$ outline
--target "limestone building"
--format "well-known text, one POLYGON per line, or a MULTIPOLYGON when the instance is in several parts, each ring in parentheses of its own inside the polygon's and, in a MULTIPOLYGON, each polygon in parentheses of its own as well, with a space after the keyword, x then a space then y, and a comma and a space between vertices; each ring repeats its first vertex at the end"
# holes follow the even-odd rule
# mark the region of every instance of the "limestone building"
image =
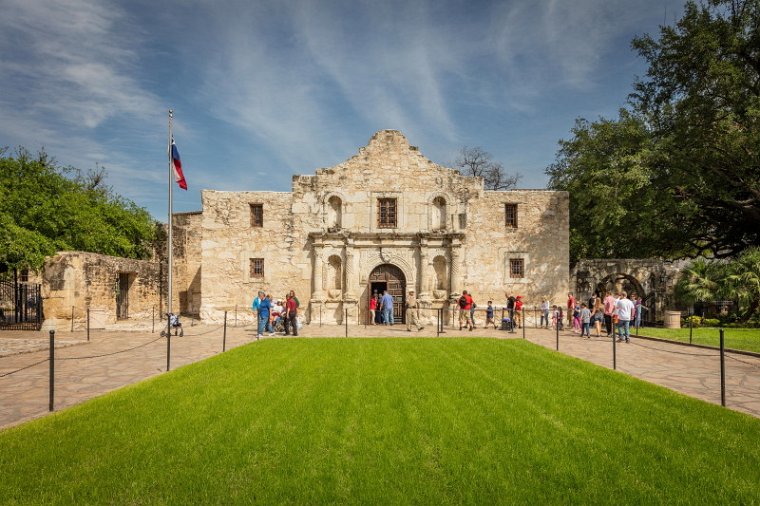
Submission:
POLYGON ((368 297, 375 291, 389 290, 397 299, 397 318, 401 319, 404 297, 413 288, 425 309, 442 308, 466 288, 483 308, 489 298, 501 307, 507 292, 523 295, 528 304, 538 304, 543 297, 562 302, 568 290, 569 262, 568 193, 540 190, 485 191, 482 178, 462 176, 458 171, 428 161, 399 131, 385 130, 376 133, 356 155, 336 166, 293 177, 291 192, 245 191, 238 192, 202 191, 202 212, 175 218, 177 264, 175 268, 176 300, 180 300, 182 311, 198 312, 203 319, 217 320, 235 307, 242 318, 259 288, 279 297, 295 289, 307 321, 341 322, 347 313, 350 321, 364 322, 368 314, 368 297))

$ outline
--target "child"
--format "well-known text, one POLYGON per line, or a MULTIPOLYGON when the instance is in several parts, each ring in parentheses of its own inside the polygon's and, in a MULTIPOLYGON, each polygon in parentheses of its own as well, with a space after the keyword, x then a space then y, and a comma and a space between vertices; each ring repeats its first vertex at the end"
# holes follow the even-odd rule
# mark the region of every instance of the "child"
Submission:
POLYGON ((580 317, 581 311, 581 306, 576 304, 573 308, 573 319, 572 317, 573 325, 573 332, 576 333, 581 332, 581 321, 580 317))
POLYGON ((540 309, 541 309, 541 322, 540 326, 543 327, 549 328, 550 321, 549 320, 549 307, 550 309, 549 303, 547 299, 543 299, 540 309))
POLYGON ((556 305, 552 305, 552 318, 551 325, 552 323, 552 328, 557 328, 558 322, 561 317, 557 306, 556 305))
POLYGON ((561 306, 557 306, 558 318, 557 323, 559 330, 564 330, 564 318, 563 309, 561 306))
POLYGON ((581 333, 581 337, 585 336, 590 339, 590 328, 591 312, 588 308, 585 303, 581 304, 580 319, 582 326, 581 333))
POLYGON ((490 324, 489 323, 493 325, 494 329, 497 329, 497 326, 494 320, 494 309, 492 305, 492 301, 490 300, 489 299, 488 304, 486 310, 486 322, 484 328, 488 326, 490 324))

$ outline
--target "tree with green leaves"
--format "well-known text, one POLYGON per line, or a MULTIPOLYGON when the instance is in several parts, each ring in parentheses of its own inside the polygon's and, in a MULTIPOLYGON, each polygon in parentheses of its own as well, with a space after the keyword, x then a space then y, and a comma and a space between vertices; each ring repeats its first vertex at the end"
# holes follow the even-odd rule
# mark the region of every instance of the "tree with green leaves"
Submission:
POLYGON ((739 306, 737 310, 740 321, 747 321, 760 311, 760 248, 753 247, 747 249, 734 259, 730 260, 713 260, 701 258, 697 259, 682 271, 675 287, 676 298, 682 302, 689 305, 701 302, 711 302, 721 300, 732 300, 738 302, 739 306))
POLYGON ((649 64, 646 76, 635 84, 632 105, 650 124, 654 138, 660 147, 650 164, 657 174, 656 185, 674 188, 676 198, 690 203, 689 212, 680 215, 684 227, 691 231, 689 245, 694 252, 720 257, 732 256, 753 245, 760 245, 760 0, 710 0, 704 3, 687 2, 683 17, 673 26, 661 27, 659 40, 646 36, 634 39, 633 46, 649 64))
POLYGON ((60 168, 43 152, 35 157, 25 150, 19 149, 14 156, 7 155, 7 150, 0 150, 0 228, 3 232, 0 238, 0 265, 7 269, 40 269, 46 257, 60 250, 81 250, 131 258, 146 258, 150 255, 157 225, 146 210, 119 196, 103 184, 104 174, 103 169, 84 175, 74 168, 60 168))
POLYGON ((760 245, 760 0, 710 0, 703 3, 687 2, 683 16, 674 26, 661 26, 659 39, 647 36, 634 39, 632 45, 649 64, 647 74, 636 82, 630 100, 631 107, 614 120, 577 121, 571 141, 561 141, 556 162, 547 169, 551 188, 571 191, 571 257, 646 257, 654 255, 672 258, 706 256, 718 258, 735 256, 750 246, 760 245), (619 232, 633 218, 639 230, 628 229, 628 240, 619 232))

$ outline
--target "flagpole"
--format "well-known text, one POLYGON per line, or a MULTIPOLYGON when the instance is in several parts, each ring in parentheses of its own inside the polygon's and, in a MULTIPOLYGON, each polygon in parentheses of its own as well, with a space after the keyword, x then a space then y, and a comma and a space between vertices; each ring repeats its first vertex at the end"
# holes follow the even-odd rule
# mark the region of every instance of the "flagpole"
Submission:
POLYGON ((173 209, 173 175, 172 152, 172 137, 173 115, 173 110, 169 108, 168 115, 168 128, 169 132, 168 147, 168 163, 169 167, 168 186, 168 241, 167 245, 168 251, 168 280, 167 303, 167 313, 172 313, 172 302, 173 258, 173 225, 172 221, 173 209))

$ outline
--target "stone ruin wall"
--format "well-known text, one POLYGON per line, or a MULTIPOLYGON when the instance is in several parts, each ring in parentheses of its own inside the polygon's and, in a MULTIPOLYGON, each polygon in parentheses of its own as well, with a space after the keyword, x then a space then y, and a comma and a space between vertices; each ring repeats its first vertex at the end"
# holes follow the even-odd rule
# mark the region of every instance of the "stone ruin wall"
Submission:
MULTIPOLYGON (((183 314, 198 315, 201 307, 201 276, 202 256, 201 252, 202 228, 202 212, 177 213, 173 214, 173 273, 172 288, 174 305, 172 311, 177 312, 177 307, 183 314)), ((167 259, 163 258, 164 267, 167 259)), ((168 279, 163 281, 168 284, 168 279)))
POLYGON ((119 280, 119 273, 130 273, 129 300, 129 316, 133 318, 151 319, 154 308, 158 313, 160 304, 158 296, 161 280, 159 264, 151 261, 136 260, 84 252, 59 252, 45 262, 42 272, 42 294, 44 301, 44 313, 46 322, 53 321, 63 325, 70 325, 73 306, 74 314, 74 323, 81 328, 86 324, 86 311, 90 309, 90 328, 101 328, 116 321, 116 297, 119 280))

